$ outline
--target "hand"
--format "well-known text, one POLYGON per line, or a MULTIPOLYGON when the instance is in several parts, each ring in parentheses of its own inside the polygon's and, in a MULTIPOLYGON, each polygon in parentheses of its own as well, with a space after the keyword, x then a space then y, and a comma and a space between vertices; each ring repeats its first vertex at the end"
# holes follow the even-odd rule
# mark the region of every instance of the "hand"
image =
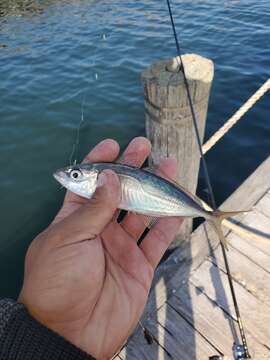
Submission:
MULTIPOLYGON (((117 209, 120 197, 118 176, 108 169, 102 173, 103 181, 91 200, 84 199, 74 194, 67 192, 62 208, 51 225, 33 241, 28 250, 25 263, 25 277, 19 300, 37 320, 58 333, 78 347, 98 359, 110 359, 122 346, 135 327, 143 311, 152 281, 153 273, 163 254, 173 239, 182 220, 174 218, 161 219, 149 232, 139 247, 137 241, 146 227, 143 215, 128 214, 120 225, 116 220, 118 214, 117 209)), ((129 145, 122 156, 123 163, 140 167, 150 153, 150 143, 144 138, 135 138, 129 145)), ((118 157, 119 146, 114 140, 105 140, 97 145, 86 157, 85 162, 112 162, 118 157)), ((169 177, 175 177, 176 162, 168 159, 162 162, 160 169, 169 177)))

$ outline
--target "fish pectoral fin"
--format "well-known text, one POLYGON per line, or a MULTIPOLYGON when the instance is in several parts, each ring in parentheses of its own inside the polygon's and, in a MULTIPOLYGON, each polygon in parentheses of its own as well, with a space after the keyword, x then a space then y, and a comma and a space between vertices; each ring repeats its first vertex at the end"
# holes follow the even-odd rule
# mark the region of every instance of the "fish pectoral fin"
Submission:
POLYGON ((158 222, 159 218, 155 217, 147 216, 144 219, 144 223, 147 228, 150 229, 158 222))
POLYGON ((123 153, 121 153, 114 162, 114 163, 119 164, 123 164, 123 162, 124 158, 123 153))
POLYGON ((140 214, 134 211, 128 211, 127 214, 133 214, 141 217, 144 224, 146 228, 150 229, 158 222, 159 218, 160 217, 154 217, 140 214))

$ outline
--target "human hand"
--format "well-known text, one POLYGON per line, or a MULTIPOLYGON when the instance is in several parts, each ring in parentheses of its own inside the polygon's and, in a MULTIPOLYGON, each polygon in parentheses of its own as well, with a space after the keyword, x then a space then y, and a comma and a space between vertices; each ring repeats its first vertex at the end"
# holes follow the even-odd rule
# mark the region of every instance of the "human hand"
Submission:
MULTIPOLYGON (((98 188, 93 198, 88 200, 67 191, 62 208, 51 225, 43 232, 37 236, 30 246, 26 255, 24 283, 18 300, 25 305, 33 317, 97 359, 110 359, 122 346, 135 327, 143 311, 152 281, 153 273, 163 254, 173 239, 182 220, 174 218, 161 219, 150 231, 138 247, 137 242, 145 228, 144 216, 129 213, 119 225, 116 220, 120 194, 118 177, 111 170, 103 171, 106 181, 98 188)), ((122 163, 140 167, 150 153, 150 144, 146 138, 135 138, 128 146, 123 155, 122 163)), ((118 157, 119 146, 114 140, 105 140, 97 145, 85 158, 85 162, 112 162, 118 157)), ((159 170, 171 178, 175 178, 176 162, 168 159, 162 162, 159 170)))

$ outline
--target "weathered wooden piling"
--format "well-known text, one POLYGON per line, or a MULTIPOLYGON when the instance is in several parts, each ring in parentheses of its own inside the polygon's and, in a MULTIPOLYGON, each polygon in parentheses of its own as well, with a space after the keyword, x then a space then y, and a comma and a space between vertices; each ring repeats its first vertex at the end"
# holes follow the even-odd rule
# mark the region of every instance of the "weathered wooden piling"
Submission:
MULTIPOLYGON (((175 58, 170 60, 164 60, 153 64, 142 73, 142 80, 144 89, 145 105, 146 134, 152 144, 152 151, 150 162, 157 165, 162 157, 173 156, 178 160, 178 166, 177 181, 191 192, 196 193, 200 163, 200 156, 193 125, 190 107, 184 82, 183 74, 179 67, 179 59, 175 58)), ((201 140, 203 140, 205 128, 207 111, 211 85, 214 72, 213 62, 210 60, 201 56, 193 54, 187 54, 182 57, 198 124, 201 140)), ((174 244, 177 245, 182 241, 188 239, 192 229, 192 220, 187 219, 181 228, 179 235, 174 244)))

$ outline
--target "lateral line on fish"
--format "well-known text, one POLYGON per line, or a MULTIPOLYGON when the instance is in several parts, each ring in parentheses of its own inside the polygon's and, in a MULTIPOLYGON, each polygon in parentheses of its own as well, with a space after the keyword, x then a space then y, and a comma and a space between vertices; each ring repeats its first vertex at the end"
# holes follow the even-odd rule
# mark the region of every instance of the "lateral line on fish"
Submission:
POLYGON ((224 218, 237 215, 240 211, 228 212, 224 212, 217 210, 213 210, 195 195, 192 194, 176 182, 172 182, 148 171, 127 165, 111 163, 93 163, 78 165, 59 170, 56 175, 56 179, 63 185, 70 190, 84 197, 91 198, 96 188, 96 183, 100 172, 106 168, 110 168, 116 172, 120 179, 122 194, 122 199, 119 208, 122 209, 132 211, 153 217, 165 217, 169 216, 192 217, 203 217, 212 223, 220 239, 227 249, 226 239, 223 234, 221 227, 221 223, 224 218))

